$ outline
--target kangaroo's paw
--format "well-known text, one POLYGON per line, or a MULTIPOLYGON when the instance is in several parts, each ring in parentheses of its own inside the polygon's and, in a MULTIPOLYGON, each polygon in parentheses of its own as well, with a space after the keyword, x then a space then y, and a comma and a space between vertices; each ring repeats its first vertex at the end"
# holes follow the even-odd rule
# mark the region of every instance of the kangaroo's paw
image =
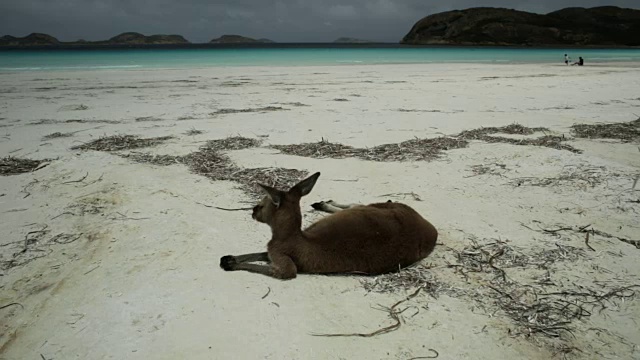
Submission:
POLYGON ((319 201, 321 202, 318 202, 311 204, 311 207, 316 210, 322 211, 324 208, 325 202, 323 201, 319 201))
POLYGON ((227 255, 220 258, 220 267, 226 271, 230 271, 234 270, 234 269, 237 264, 236 258, 231 255, 227 255))

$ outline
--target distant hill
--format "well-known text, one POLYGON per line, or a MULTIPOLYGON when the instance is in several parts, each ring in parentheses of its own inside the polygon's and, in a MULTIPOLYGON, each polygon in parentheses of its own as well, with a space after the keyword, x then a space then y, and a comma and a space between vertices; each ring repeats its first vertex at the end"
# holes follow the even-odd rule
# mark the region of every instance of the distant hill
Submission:
POLYGON ((222 35, 221 37, 211 40, 210 43, 219 44, 231 44, 252 43, 274 43, 274 41, 267 39, 255 39, 243 36, 237 35, 222 35))
POLYGON ((372 43, 371 41, 358 39, 354 38, 346 37, 341 37, 333 41, 333 43, 372 43))
POLYGON ((133 45, 148 44, 189 44, 190 42, 180 35, 156 35, 146 36, 142 34, 134 32, 126 32, 113 37, 106 41, 106 43, 111 44, 129 44, 133 45))
POLYGON ((567 8, 544 15, 503 8, 495 8, 483 7, 444 12, 428 16, 418 21, 400 43, 417 45, 424 44, 483 45, 565 45, 640 46, 640 10, 629 9, 612 6, 589 8, 567 8))
POLYGON ((146 45, 169 44, 189 44, 190 42, 180 35, 156 35, 146 36, 142 34, 133 32, 126 32, 106 40, 100 41, 92 41, 80 40, 72 42, 62 42, 50 35, 37 33, 33 33, 25 37, 19 38, 8 35, 0 37, 0 46, 13 46, 17 47, 40 46, 73 45, 73 46, 94 45, 146 45))
POLYGON ((54 37, 46 34, 38 33, 32 33, 21 38, 8 35, 0 37, 0 46, 32 46, 53 45, 57 45, 61 43, 54 37))

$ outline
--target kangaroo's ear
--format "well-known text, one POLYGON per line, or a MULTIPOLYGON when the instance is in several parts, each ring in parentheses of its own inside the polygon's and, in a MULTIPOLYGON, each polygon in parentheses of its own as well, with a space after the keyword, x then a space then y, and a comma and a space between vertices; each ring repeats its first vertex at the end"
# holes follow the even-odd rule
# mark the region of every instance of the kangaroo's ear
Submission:
POLYGON ((301 197, 306 195, 310 193, 314 186, 317 180, 320 175, 320 172, 317 172, 309 177, 301 181, 290 189, 289 192, 297 195, 301 197))
POLYGON ((281 191, 269 186, 262 184, 258 183, 259 186, 264 190, 271 200, 273 204, 278 208, 281 203, 281 201, 284 196, 284 192, 281 191))

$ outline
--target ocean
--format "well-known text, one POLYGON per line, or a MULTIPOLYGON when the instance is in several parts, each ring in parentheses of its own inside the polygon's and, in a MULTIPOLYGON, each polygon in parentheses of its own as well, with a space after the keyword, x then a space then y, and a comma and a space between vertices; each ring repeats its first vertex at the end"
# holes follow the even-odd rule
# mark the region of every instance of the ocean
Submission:
POLYGON ((563 53, 568 53, 573 61, 582 56, 585 60, 585 64, 603 62, 640 62, 640 49, 519 48, 491 47, 410 47, 397 45, 379 46, 339 46, 307 44, 303 46, 221 47, 217 48, 128 48, 17 50, 0 50, 0 72, 68 70, 170 68, 179 68, 225 66, 288 66, 372 64, 471 63, 563 63, 563 53))

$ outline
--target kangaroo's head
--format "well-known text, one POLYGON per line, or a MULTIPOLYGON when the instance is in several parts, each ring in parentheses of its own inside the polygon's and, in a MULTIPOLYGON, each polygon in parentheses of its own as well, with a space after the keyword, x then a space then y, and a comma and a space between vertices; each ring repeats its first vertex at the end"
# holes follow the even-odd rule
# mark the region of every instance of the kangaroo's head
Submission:
POLYGON ((266 195, 253 209, 252 218, 259 222, 270 225, 273 230, 276 226, 283 227, 296 226, 300 230, 301 222, 301 216, 299 203, 302 196, 309 194, 313 188, 321 172, 316 173, 301 181, 286 192, 269 186, 258 183, 259 186, 265 191, 266 195))

